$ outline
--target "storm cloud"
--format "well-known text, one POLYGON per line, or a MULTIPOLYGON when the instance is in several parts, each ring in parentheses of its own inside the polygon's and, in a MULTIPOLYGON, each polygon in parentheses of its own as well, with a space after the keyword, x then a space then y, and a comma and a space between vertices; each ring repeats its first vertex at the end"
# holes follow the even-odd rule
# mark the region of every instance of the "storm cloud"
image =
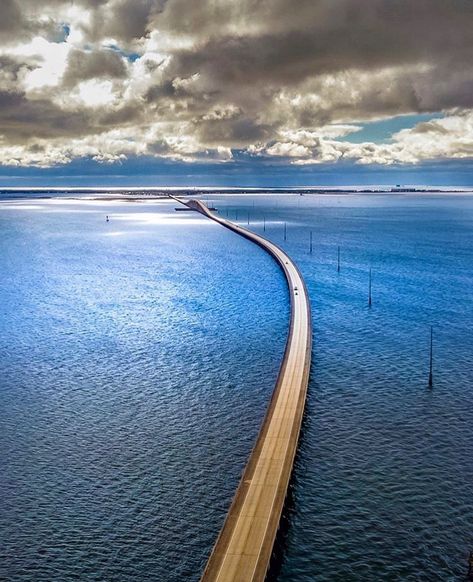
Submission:
POLYGON ((213 159, 228 162, 234 151, 270 160, 278 158, 292 164, 315 164, 349 158, 361 164, 415 163, 424 160, 472 157, 473 73, 473 2, 466 0, 300 0, 296 3, 286 0, 59 0, 4 0, 0 25, 0 164, 43 165, 65 163, 84 154, 110 163, 132 154, 193 161, 213 159), (369 121, 430 112, 441 119, 419 123, 392 134, 384 143, 356 143, 347 138, 369 121))

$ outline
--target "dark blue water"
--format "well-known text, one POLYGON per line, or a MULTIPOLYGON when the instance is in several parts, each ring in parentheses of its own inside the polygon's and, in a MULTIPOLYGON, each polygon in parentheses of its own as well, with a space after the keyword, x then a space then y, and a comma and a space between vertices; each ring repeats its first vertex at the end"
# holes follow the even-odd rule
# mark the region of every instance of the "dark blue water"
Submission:
MULTIPOLYGON (((38 201, 3 204, 0 210, 1 331, 0 336, 1 399, 0 433, 3 469, 0 479, 2 533, 0 577, 15 580, 196 580, 222 521, 267 403, 283 349, 288 314, 283 278, 261 249, 188 213, 174 213, 172 204, 38 201)), ((473 312, 473 195, 213 196, 221 213, 264 233, 291 253, 301 267, 311 294, 314 324, 313 362, 305 422, 286 516, 288 525, 274 569, 280 581, 373 580, 465 580, 467 551, 473 548, 473 336, 470 328, 473 312), (429 326, 434 325, 434 390, 427 390, 429 326), (367 307, 369 267, 373 273, 373 307, 367 307), (337 273, 337 246, 341 247, 341 273, 337 273), (309 231, 313 231, 313 253, 309 254, 309 231)))
POLYGON ((286 515, 289 522, 278 578, 279 582, 351 580, 465 580, 468 551, 473 548, 473 302, 473 195, 415 195, 402 196, 317 196, 265 198, 252 204, 239 198, 227 199, 225 211, 245 224, 250 212, 250 224, 261 233, 266 218, 266 234, 281 245, 296 259, 306 280, 312 300, 314 328, 313 366, 301 445, 296 465, 291 500, 286 515), (430 325, 434 325, 434 390, 427 390, 430 325), (367 309, 369 267, 373 272, 373 307, 367 309), (337 246, 341 246, 341 273, 337 273, 337 246), (310 229, 313 233, 313 255, 309 254, 310 229), (284 242, 284 220, 287 224, 287 238, 284 242))
POLYGON ((0 444, 2 468, 0 475, 0 579, 12 581, 134 580, 197 580, 226 513, 274 385, 285 340, 288 312, 284 279, 268 256, 245 240, 194 215, 174 213, 174 204, 144 204, 37 201, 1 205, 0 214, 1 329, 0 334, 0 444), (105 214, 113 216, 107 225, 105 214))

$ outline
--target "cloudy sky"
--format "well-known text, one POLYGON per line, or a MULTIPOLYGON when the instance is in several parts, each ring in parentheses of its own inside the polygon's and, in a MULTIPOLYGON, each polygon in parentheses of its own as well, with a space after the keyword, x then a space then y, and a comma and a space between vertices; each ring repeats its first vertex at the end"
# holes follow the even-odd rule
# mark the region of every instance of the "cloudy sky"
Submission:
POLYGON ((473 184, 473 0, 180 0, 0 0, 0 185, 102 182, 147 184, 159 182, 170 184, 282 184, 383 183, 387 182, 473 184))

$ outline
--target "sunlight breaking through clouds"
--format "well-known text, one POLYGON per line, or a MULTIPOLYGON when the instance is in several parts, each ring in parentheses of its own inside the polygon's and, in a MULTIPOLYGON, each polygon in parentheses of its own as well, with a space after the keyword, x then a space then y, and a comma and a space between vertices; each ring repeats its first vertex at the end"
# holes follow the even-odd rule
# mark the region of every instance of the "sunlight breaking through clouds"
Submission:
POLYGON ((361 11, 358 0, 300 0, 296 11, 289 0, 262 2, 223 0, 118 0, 88 1, 45 0, 40 5, 32 0, 4 0, 0 39, 0 165, 51 167, 82 158, 115 164, 132 157, 149 156, 164 160, 231 163, 238 154, 267 163, 303 165, 349 161, 361 164, 415 164, 422 161, 471 158, 473 154, 473 89, 471 80, 473 4, 468 0, 366 1, 361 11), (441 112, 444 118, 394 130, 383 143, 349 141, 342 138, 361 129, 366 122, 416 114, 441 112))

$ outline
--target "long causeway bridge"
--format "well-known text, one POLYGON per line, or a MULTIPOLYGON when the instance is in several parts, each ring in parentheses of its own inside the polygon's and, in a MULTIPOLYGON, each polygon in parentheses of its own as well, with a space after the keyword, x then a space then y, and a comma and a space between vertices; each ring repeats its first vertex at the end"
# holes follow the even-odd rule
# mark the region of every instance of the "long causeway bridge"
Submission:
POLYGON ((223 526, 210 556, 200 582, 263 582, 266 576, 281 516, 295 457, 306 398, 311 355, 312 330, 309 298, 300 272, 289 256, 280 248, 263 237, 212 213, 202 201, 172 198, 257 244, 270 254, 284 272, 288 285, 291 304, 290 327, 285 351, 275 388, 256 442, 245 469, 223 526))

